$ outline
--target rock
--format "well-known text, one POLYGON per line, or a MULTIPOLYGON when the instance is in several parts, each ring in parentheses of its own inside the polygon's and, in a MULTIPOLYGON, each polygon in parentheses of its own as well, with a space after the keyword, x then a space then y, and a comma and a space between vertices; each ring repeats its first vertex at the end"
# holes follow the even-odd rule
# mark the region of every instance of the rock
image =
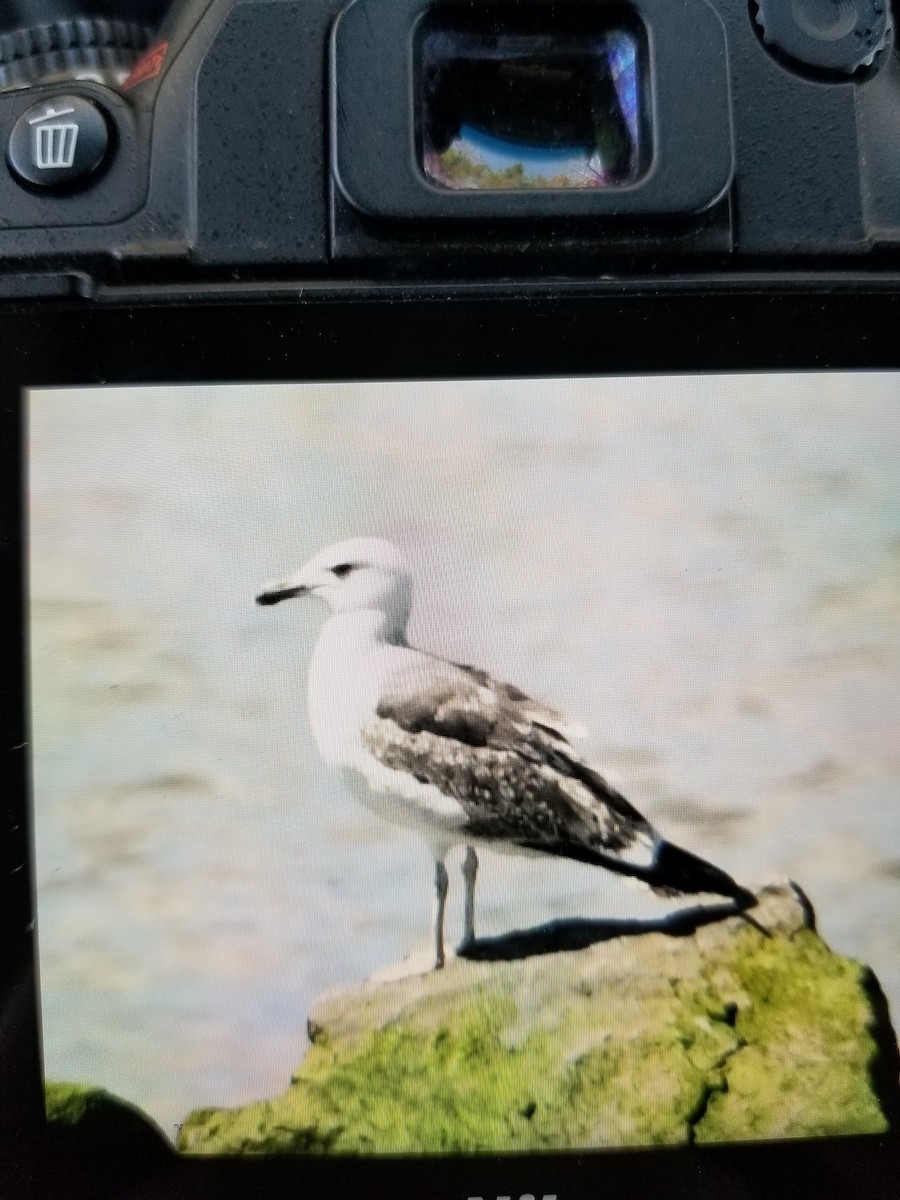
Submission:
POLYGON ((143 1158, 149 1156, 168 1156, 170 1148, 163 1134, 153 1122, 140 1111, 103 1089, 74 1083, 47 1081, 45 1085, 45 1105, 50 1138, 55 1150, 107 1154, 112 1151, 118 1156, 125 1154, 143 1158))
POLYGON ((528 933, 478 943, 475 955, 427 976, 378 985, 371 983, 323 998, 309 1018, 311 1048, 285 1094, 239 1108, 196 1110, 182 1124, 178 1148, 196 1154, 315 1152, 326 1153, 517 1151, 670 1144, 883 1132, 897 1120, 900 1059, 881 990, 868 968, 832 953, 815 932, 812 910, 798 889, 764 889, 748 920, 698 909, 657 924, 562 922, 528 933))

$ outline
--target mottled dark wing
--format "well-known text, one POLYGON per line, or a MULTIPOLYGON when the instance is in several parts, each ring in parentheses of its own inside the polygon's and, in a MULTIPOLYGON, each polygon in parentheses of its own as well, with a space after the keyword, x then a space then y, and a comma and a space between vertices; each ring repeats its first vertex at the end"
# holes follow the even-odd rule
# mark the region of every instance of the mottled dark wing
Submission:
POLYGON ((652 862, 657 839, 649 823, 599 774, 582 761, 568 739, 566 722, 555 712, 535 702, 517 688, 493 680, 486 672, 422 655, 420 670, 411 670, 393 682, 363 734, 366 747, 385 766, 406 772, 458 801, 468 818, 464 829, 476 838, 496 839, 588 861, 615 859, 619 869, 648 867, 652 862))

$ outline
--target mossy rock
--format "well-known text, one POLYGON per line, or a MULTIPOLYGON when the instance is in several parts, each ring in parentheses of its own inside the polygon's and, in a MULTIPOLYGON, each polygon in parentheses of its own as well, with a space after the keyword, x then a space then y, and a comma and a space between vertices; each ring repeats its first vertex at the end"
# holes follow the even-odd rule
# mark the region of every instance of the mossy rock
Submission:
POLYGON ((310 1019, 311 1048, 284 1095, 234 1109, 205 1109, 190 1114, 183 1122, 177 1148, 194 1154, 511 1152, 884 1133, 900 1106, 897 1046, 880 989, 866 967, 832 953, 815 933, 809 906, 789 887, 761 892, 755 927, 735 916, 703 924, 690 917, 662 931, 612 937, 582 922, 567 927, 588 944, 577 950, 554 950, 568 930, 557 925, 529 949, 514 937, 481 946, 481 961, 454 960, 440 973, 341 992, 322 1001, 310 1019))
POLYGON ((167 1156, 170 1152, 169 1145, 160 1129, 137 1108, 119 1099, 105 1090, 76 1083, 47 1081, 45 1085, 46 1116, 51 1143, 57 1150, 102 1155, 167 1156))

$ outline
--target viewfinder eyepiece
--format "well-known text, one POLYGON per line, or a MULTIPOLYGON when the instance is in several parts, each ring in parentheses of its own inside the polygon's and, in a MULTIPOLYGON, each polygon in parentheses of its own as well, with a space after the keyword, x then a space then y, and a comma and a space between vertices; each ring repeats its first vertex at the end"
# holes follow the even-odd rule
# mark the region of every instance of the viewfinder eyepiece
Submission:
POLYGON ((558 7, 544 9, 544 20, 504 9, 487 17, 453 9, 436 9, 419 29, 418 46, 421 169, 432 184, 454 190, 588 189, 624 187, 636 181, 645 169, 649 139, 645 130, 648 107, 642 38, 632 23, 575 7, 574 14, 561 22, 558 7))
POLYGON ((625 222, 692 217, 723 201, 734 174, 734 158, 727 46, 723 22, 708 0, 481 0, 350 0, 332 31, 331 145, 336 204, 346 204, 369 219, 404 222, 436 221, 475 231, 476 223, 574 220, 625 222))

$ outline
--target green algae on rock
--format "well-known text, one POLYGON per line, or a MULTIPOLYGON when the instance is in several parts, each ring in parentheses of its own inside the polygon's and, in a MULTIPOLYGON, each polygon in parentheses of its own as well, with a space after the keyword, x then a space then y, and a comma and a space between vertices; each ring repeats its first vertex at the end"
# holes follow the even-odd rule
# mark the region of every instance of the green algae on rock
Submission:
POLYGON ((76 1083, 47 1081, 45 1085, 45 1108, 49 1132, 53 1144, 60 1150, 74 1149, 80 1152, 117 1153, 127 1152, 141 1155, 170 1153, 170 1147, 163 1134, 151 1120, 138 1109, 103 1089, 76 1083))
POLYGON ((493 960, 453 960, 443 972, 378 985, 370 983, 323 999, 310 1018, 311 1048, 284 1095, 238 1108, 196 1110, 182 1124, 177 1148, 194 1154, 523 1152, 885 1132, 898 1106, 897 1047, 877 985, 866 967, 832 953, 816 934, 808 905, 789 887, 761 892, 754 918, 769 934, 737 917, 683 925, 680 933, 661 931, 602 938, 576 951, 542 948, 540 953, 515 954, 513 938, 493 960))

